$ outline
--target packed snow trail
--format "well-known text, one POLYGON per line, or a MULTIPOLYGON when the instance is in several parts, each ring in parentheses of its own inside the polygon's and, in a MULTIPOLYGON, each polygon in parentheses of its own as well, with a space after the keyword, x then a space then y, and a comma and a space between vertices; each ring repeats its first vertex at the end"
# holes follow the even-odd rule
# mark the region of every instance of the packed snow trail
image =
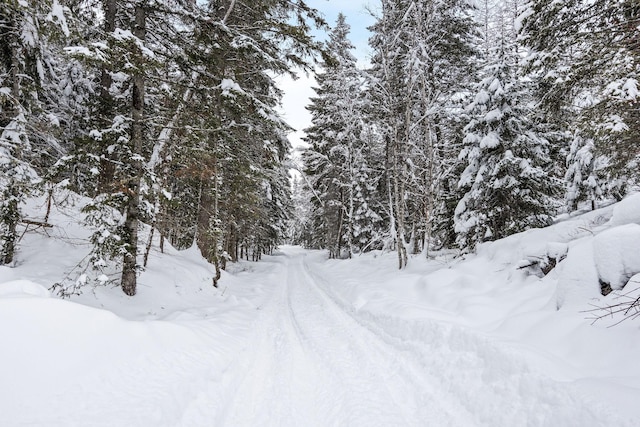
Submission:
MULTIPOLYGON (((319 273, 307 259, 307 252, 288 247, 280 256, 287 272, 271 300, 262 307, 252 343, 227 375, 225 401, 217 402, 220 409, 211 425, 222 426, 486 426, 602 426, 611 424, 611 415, 576 394, 572 389, 530 372, 516 357, 475 334, 454 326, 435 322, 412 322, 357 313, 333 295, 319 273)), ((187 417, 185 425, 194 424, 187 417)))

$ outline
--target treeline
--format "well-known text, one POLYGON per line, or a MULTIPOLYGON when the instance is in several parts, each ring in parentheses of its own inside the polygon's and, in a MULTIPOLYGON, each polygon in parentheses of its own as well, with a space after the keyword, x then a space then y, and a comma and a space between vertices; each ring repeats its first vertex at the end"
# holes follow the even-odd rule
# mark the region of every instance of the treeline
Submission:
POLYGON ((20 205, 29 195, 60 185, 91 199, 84 210, 93 229, 91 263, 94 268, 120 265, 122 290, 129 295, 136 294, 136 275, 141 266, 139 231, 143 223, 181 249, 197 243, 204 256, 214 263, 219 273, 225 262, 242 256, 258 258, 283 240, 291 207, 290 187, 284 161, 290 149, 286 136, 290 129, 275 112, 282 94, 273 81, 276 76, 310 68, 310 58, 321 50, 309 35, 310 26, 324 25, 319 15, 301 0, 258 0, 244 3, 234 0, 3 0, 0 4, 0 208, 0 264, 12 264, 16 253, 17 230, 22 217, 20 205))
POLYGON ((408 254, 453 247, 472 252, 477 244, 550 223, 553 216, 585 206, 594 208, 605 200, 620 199, 638 180, 640 113, 637 88, 640 63, 640 4, 633 0, 534 0, 530 2, 485 0, 474 8, 465 0, 382 0, 378 20, 370 29, 371 66, 365 70, 358 69, 348 37, 349 27, 341 15, 326 45, 336 60, 326 61, 317 76, 318 87, 310 109, 313 119, 303 157, 308 184, 299 179, 294 188, 294 199, 308 203, 299 207, 294 229, 296 241, 310 247, 328 248, 332 257, 349 257, 354 253, 375 249, 397 250, 400 268, 407 264, 408 254))

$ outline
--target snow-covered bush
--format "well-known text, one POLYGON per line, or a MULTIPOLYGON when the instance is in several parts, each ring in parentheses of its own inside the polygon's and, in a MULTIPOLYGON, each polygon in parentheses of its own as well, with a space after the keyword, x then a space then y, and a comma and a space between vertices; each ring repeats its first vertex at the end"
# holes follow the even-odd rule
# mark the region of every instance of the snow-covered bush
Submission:
POLYGON ((582 306, 584 302, 600 296, 600 288, 598 280, 598 273, 593 261, 594 257, 592 240, 590 238, 569 248, 566 258, 558 265, 558 281, 556 293, 556 305, 559 310, 570 305, 578 305, 582 306))
POLYGON ((539 277, 543 277, 550 273, 558 264, 567 257, 568 247, 566 243, 550 242, 546 245, 545 253, 541 255, 532 255, 523 260, 518 264, 518 268, 526 270, 530 275, 534 275, 539 277))
POLYGON ((627 283, 631 277, 640 272, 640 225, 636 224, 626 224, 602 232, 593 239, 593 249, 594 261, 598 274, 599 281, 603 287, 603 294, 606 287, 609 286, 611 290, 618 290, 623 288, 627 283))
POLYGON ((640 224, 640 193, 637 193, 626 198, 614 206, 613 213, 610 223, 612 225, 620 225, 632 223, 640 224))

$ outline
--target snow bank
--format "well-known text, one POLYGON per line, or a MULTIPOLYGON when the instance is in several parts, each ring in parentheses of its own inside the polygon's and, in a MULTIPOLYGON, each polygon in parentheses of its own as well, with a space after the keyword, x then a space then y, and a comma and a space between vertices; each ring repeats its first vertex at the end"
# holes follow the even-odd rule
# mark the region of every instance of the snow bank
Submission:
POLYGON ((215 352, 206 350, 202 337, 191 328, 164 322, 131 322, 118 317, 111 312, 53 298, 2 298, 0 300, 0 340, 4 349, 0 365, 0 424, 10 426, 26 425, 47 426, 99 425, 174 425, 180 414, 178 409, 189 396, 179 394, 186 391, 182 381, 192 381, 197 378, 192 371, 199 369, 185 352, 186 348, 215 362, 215 352), (178 379, 166 368, 170 366, 186 378, 178 379), (147 394, 141 394, 140 385, 144 385, 147 394))
POLYGON ((598 279, 598 273, 594 264, 594 249, 591 239, 587 238, 570 248, 565 259, 558 265, 557 293, 556 294, 557 308, 570 308, 574 310, 584 308, 586 302, 592 299, 600 296, 600 287, 598 279))
MULTIPOLYGON (((407 330, 416 330, 422 322, 436 321, 456 324, 508 343, 521 358, 560 382, 567 382, 626 417, 637 419, 640 414, 637 403, 640 398, 640 343, 637 339, 637 319, 609 329, 606 322, 590 323, 598 313, 586 312, 597 307, 620 302, 618 291, 603 298, 599 281, 600 277, 624 278, 635 270, 640 241, 635 226, 611 227, 637 222, 639 197, 633 196, 618 204, 577 215, 566 215, 547 228, 530 230, 479 246, 476 254, 453 259, 424 259, 419 256, 412 257, 406 270, 396 271, 394 265, 394 254, 371 256, 364 255, 349 261, 327 260, 323 272, 328 291, 342 298, 358 317, 370 316, 371 320, 387 319, 384 328, 392 322, 406 320, 416 323, 407 330), (545 257, 557 259, 557 265, 542 278, 518 269, 522 261, 541 260, 545 257)), ((598 425, 596 421, 583 424, 568 417, 550 421, 545 425, 598 425)), ((633 291, 637 274, 622 292, 633 291)), ((530 384, 519 389, 524 392, 532 391, 530 384)), ((521 425, 533 425, 534 421, 525 420, 521 425)), ((604 425, 613 425, 611 421, 598 421, 604 425)), ((489 359, 486 366, 494 365, 489 359)))
POLYGON ((28 280, 16 280, 3 283, 0 283, 0 298, 17 297, 26 297, 31 296, 47 298, 52 294, 46 288, 38 284, 28 280))
MULTIPOLYGON (((215 271, 195 247, 180 252, 165 242, 164 253, 159 252, 159 239, 154 239, 147 268, 139 277, 138 295, 129 298, 114 284, 86 285, 81 294, 64 301, 46 290, 61 279, 82 273, 82 263, 90 249, 88 238, 92 232, 82 226, 82 216, 79 211, 84 202, 71 194, 55 193, 47 233, 32 229, 24 235, 19 246, 15 268, 0 267, 0 426, 81 426, 174 427, 180 425, 208 426, 225 389, 221 385, 226 372, 246 346, 259 312, 257 308, 267 297, 269 288, 279 274, 279 262, 250 263, 255 275, 246 275, 241 269, 250 269, 242 262, 235 274, 224 273, 219 288, 213 288, 211 279, 215 271), (182 421, 188 411, 191 424, 182 421)), ((25 210, 29 218, 42 220, 47 204, 45 198, 29 199, 25 210)), ((147 242, 148 229, 142 229, 141 246, 147 242)))
MULTIPOLYGON (((627 225, 618 226, 602 232, 593 239, 595 265, 597 270, 599 279, 603 282, 610 285, 613 290, 618 290, 623 288, 631 277, 640 272, 640 224, 625 224, 627 225)), ((614 209, 614 219, 616 218, 614 209)))
POLYGON ((621 225, 632 223, 640 224, 640 193, 637 193, 626 198, 613 207, 613 214, 610 223, 612 226, 621 225))

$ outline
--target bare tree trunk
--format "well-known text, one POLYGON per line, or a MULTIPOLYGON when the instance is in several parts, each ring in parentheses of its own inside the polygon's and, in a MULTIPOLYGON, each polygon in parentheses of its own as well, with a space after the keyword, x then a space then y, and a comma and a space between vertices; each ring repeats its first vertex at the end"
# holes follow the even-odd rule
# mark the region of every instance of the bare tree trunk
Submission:
MULTIPOLYGON (((436 177, 434 172, 436 165, 436 145, 438 142, 437 123, 433 123, 432 119, 428 119, 426 128, 427 138, 427 167, 425 180, 425 184, 429 190, 426 193, 424 219, 425 223, 424 238, 424 243, 423 250, 426 258, 429 256, 429 247, 431 244, 433 217, 433 211, 435 203, 435 199, 437 192, 437 186, 436 177)), ((424 99, 427 99, 425 95, 424 99)))
MULTIPOLYGON (((389 229, 390 235, 393 237, 390 240, 392 243, 396 235, 396 218, 394 198, 393 194, 392 175, 392 149, 390 138, 386 135, 385 140, 385 165, 386 183, 388 200, 390 224, 389 229)), ((391 250, 395 250, 397 248, 392 246, 391 250)))
MULTIPOLYGON (((127 194, 128 198, 125 213, 126 252, 124 256, 121 286, 125 294, 132 296, 136 294, 137 276, 137 254, 140 194, 139 190, 142 172, 141 155, 144 144, 144 111, 145 81, 143 72, 139 69, 133 74, 132 104, 131 149, 135 158, 132 162, 131 176, 127 183, 127 194)), ((135 20, 133 34, 144 43, 146 36, 146 11, 143 3, 137 2, 135 8, 135 20)), ((142 53, 138 50, 137 55, 139 62, 138 67, 142 67, 142 53)))
POLYGON ((6 197, 2 211, 2 218, 0 219, 5 225, 5 232, 2 236, 4 243, 2 249, 0 261, 0 265, 12 263, 14 258, 17 235, 16 228, 20 218, 18 206, 18 195, 16 185, 11 181, 3 196, 6 197))
POLYGON ((354 161, 354 149, 353 142, 350 138, 349 143, 349 191, 348 195, 349 199, 347 231, 347 236, 348 258, 351 259, 353 252, 354 223, 355 206, 354 197, 355 186, 354 161))
MULTIPOLYGON (((339 259, 340 257, 342 242, 343 224, 344 220, 343 209, 338 209, 338 227, 337 232, 335 238, 335 259, 339 259)), ((341 204, 344 205, 344 195, 341 190, 341 204)))
POLYGON ((156 222, 155 224, 155 220, 151 227, 148 241, 145 250, 143 260, 143 267, 145 267, 146 268, 148 263, 148 259, 152 245, 156 222))
POLYGON ((404 205, 404 186, 401 177, 401 166, 399 163, 398 142, 397 139, 393 142, 393 177, 394 199, 396 218, 396 234, 399 269, 404 268, 407 264, 408 259, 405 244, 404 226, 405 228, 404 219, 405 212, 404 205))
POLYGON ((219 228, 219 180, 218 173, 217 158, 214 158, 214 173, 213 177, 214 181, 214 190, 213 213, 213 218, 215 230, 214 231, 214 238, 212 252, 212 257, 215 268, 215 276, 213 279, 213 286, 216 287, 221 277, 221 261, 219 251, 221 232, 219 228))

